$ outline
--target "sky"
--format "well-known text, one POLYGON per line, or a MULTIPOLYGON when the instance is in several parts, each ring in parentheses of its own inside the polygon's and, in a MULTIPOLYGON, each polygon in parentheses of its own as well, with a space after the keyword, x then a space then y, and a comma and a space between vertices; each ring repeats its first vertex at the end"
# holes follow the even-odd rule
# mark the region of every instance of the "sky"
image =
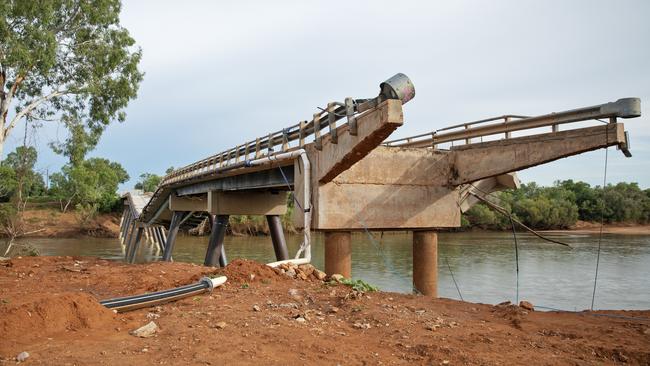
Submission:
MULTIPOLYGON (((650 189, 650 2, 646 1, 316 1, 162 1, 124 0, 121 21, 144 51, 140 69, 146 73, 137 97, 128 105, 126 121, 109 126, 92 156, 106 157, 123 165, 132 179, 120 188, 131 189, 142 172, 162 174, 170 166, 179 167, 311 117, 318 106, 347 97, 363 98, 377 96, 379 83, 400 71, 409 76, 416 87, 416 98, 404 106, 405 123, 390 138, 408 136, 467 121, 506 114, 537 115, 609 102, 625 97, 641 97, 643 117, 624 121, 631 136, 632 159, 613 148, 609 149, 607 182, 632 181, 650 189)), ((582 180, 594 185, 603 183, 605 150, 598 150, 518 172, 522 182, 535 181, 546 186, 563 179, 582 180)), ((66 159, 52 153, 46 143, 66 138, 65 128, 47 121, 34 137, 39 154, 38 169, 51 172, 58 170, 66 159)), ((6 153, 23 141, 19 128, 10 136, 6 153)))

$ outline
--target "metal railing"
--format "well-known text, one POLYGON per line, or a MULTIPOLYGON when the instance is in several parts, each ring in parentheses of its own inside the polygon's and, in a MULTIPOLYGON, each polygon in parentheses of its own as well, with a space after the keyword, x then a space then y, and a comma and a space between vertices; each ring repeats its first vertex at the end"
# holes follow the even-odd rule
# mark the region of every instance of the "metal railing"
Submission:
POLYGON ((252 158, 257 159, 278 153, 282 153, 305 147, 307 137, 313 136, 316 149, 322 148, 322 130, 326 129, 332 143, 337 143, 337 121, 345 117, 351 135, 356 135, 358 115, 377 107, 380 103, 387 99, 400 99, 404 104, 414 97, 415 93, 412 82, 403 74, 397 74, 386 81, 380 84, 380 93, 377 97, 370 99, 361 99, 345 98, 345 102, 334 102, 328 103, 327 108, 320 108, 319 112, 314 113, 311 121, 302 121, 283 129, 255 139, 176 170, 165 176, 159 186, 175 183, 222 170, 228 167, 244 162, 252 158))
POLYGON ((640 98, 624 98, 613 102, 582 108, 532 117, 513 115, 507 115, 459 124, 422 134, 384 142, 383 146, 398 147, 431 147, 435 149, 439 144, 460 141, 470 144, 473 138, 482 138, 488 136, 503 134, 505 139, 511 138, 511 132, 550 126, 553 133, 559 131, 559 125, 570 123, 608 118, 612 119, 619 118, 633 118, 641 115, 640 104, 640 98))

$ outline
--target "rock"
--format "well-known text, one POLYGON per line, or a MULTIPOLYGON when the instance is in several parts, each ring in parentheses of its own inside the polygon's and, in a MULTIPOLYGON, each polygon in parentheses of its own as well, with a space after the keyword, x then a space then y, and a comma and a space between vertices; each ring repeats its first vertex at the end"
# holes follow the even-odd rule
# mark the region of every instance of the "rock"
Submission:
POLYGON ((298 270, 296 274, 296 277, 299 279, 303 280, 307 280, 308 276, 306 273, 300 270, 298 270))
POLYGON ((260 307, 257 305, 253 305, 252 310, 253 308, 253 311, 257 312, 261 311, 260 307))
POLYGON ((327 276, 325 272, 322 271, 315 268, 312 274, 314 277, 321 281, 323 281, 326 277, 327 276))
POLYGON ((23 362, 27 360, 30 356, 30 355, 28 352, 24 351, 20 353, 16 356, 16 361, 21 362, 23 362))
POLYGON ((155 322, 152 321, 147 324, 135 330, 131 331, 131 333, 130 334, 137 337, 146 338, 154 336, 157 332, 159 328, 155 322))
POLYGON ((329 308, 328 312, 331 313, 337 313, 339 312, 339 308, 334 306, 333 306, 329 308))
POLYGON ((309 276, 314 272, 315 268, 313 265, 309 264, 304 264, 297 267, 307 276, 309 276))
POLYGON ((520 307, 529 311, 534 311, 534 307, 532 303, 528 302, 529 301, 522 300, 519 304, 520 307))
POLYGON ((227 326, 226 322, 220 321, 215 324, 215 328, 219 329, 223 329, 227 326))
POLYGON ((290 268, 285 271, 284 275, 291 278, 295 278, 296 274, 296 271, 292 268, 290 268))
POLYGON ((496 305, 499 306, 507 306, 511 305, 511 302, 509 301, 506 301, 502 302, 496 305))
POLYGON ((333 281, 335 281, 340 283, 346 278, 343 275, 339 274, 333 274, 330 276, 330 280, 333 281))
POLYGON ((297 322, 301 323, 305 323, 306 321, 307 320, 303 317, 298 317, 294 320, 297 322))
POLYGON ((148 313, 146 317, 148 318, 146 319, 152 320, 160 318, 160 315, 155 313, 150 313, 152 312, 148 313))
POLYGON ((370 329, 371 327, 372 326, 368 323, 360 323, 358 322, 353 324, 353 327, 359 329, 370 329))

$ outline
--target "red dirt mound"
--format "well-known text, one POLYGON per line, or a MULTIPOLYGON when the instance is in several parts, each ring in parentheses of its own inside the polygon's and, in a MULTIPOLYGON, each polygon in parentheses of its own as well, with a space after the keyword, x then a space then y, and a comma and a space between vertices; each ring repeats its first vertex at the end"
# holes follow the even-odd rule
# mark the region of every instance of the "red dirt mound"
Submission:
POLYGON ((214 274, 227 276, 229 283, 234 283, 238 284, 258 282, 267 283, 274 283, 278 281, 283 281, 284 279, 277 274, 272 268, 251 260, 237 259, 230 263, 223 270, 219 270, 214 274))
POLYGON ((99 304, 93 296, 83 293, 73 293, 68 292, 57 294, 50 294, 46 297, 41 294, 30 295, 11 302, 0 307, 0 333, 5 340, 24 342, 39 338, 45 337, 66 331, 75 331, 88 328, 90 329, 106 327, 116 324, 115 315, 112 311, 99 304))

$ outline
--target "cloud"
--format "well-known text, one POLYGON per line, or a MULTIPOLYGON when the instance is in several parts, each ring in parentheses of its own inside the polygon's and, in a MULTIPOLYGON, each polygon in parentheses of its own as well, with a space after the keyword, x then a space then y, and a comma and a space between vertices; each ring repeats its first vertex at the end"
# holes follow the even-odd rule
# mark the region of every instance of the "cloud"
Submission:
MULTIPOLYGON (((417 1, 305 2, 295 1, 273 2, 258 1, 224 2, 132 1, 123 4, 122 22, 145 52, 141 68, 147 73, 138 97, 129 107, 127 123, 111 125, 95 153, 123 163, 133 178, 144 172, 162 173, 169 165, 180 166, 310 117, 317 107, 348 96, 365 97, 377 95, 379 83, 397 72, 405 72, 416 85, 417 97, 405 107, 406 122, 394 136, 407 136, 466 121, 510 113, 534 115, 602 103, 629 96, 644 98, 643 113, 650 116, 650 48, 646 47, 650 33, 650 2, 565 1, 425 2, 417 1)), ((548 182, 558 178, 583 179, 596 184, 595 168, 576 157, 523 172, 526 179, 548 182)), ((650 186, 650 176, 637 174, 650 156, 646 149, 628 161, 635 162, 635 170, 621 160, 613 160, 611 167, 622 180, 640 180, 642 186, 650 186)), ((650 126, 641 118, 626 123, 635 141, 650 141, 650 126)), ((48 153, 44 160, 61 162, 48 153)))

